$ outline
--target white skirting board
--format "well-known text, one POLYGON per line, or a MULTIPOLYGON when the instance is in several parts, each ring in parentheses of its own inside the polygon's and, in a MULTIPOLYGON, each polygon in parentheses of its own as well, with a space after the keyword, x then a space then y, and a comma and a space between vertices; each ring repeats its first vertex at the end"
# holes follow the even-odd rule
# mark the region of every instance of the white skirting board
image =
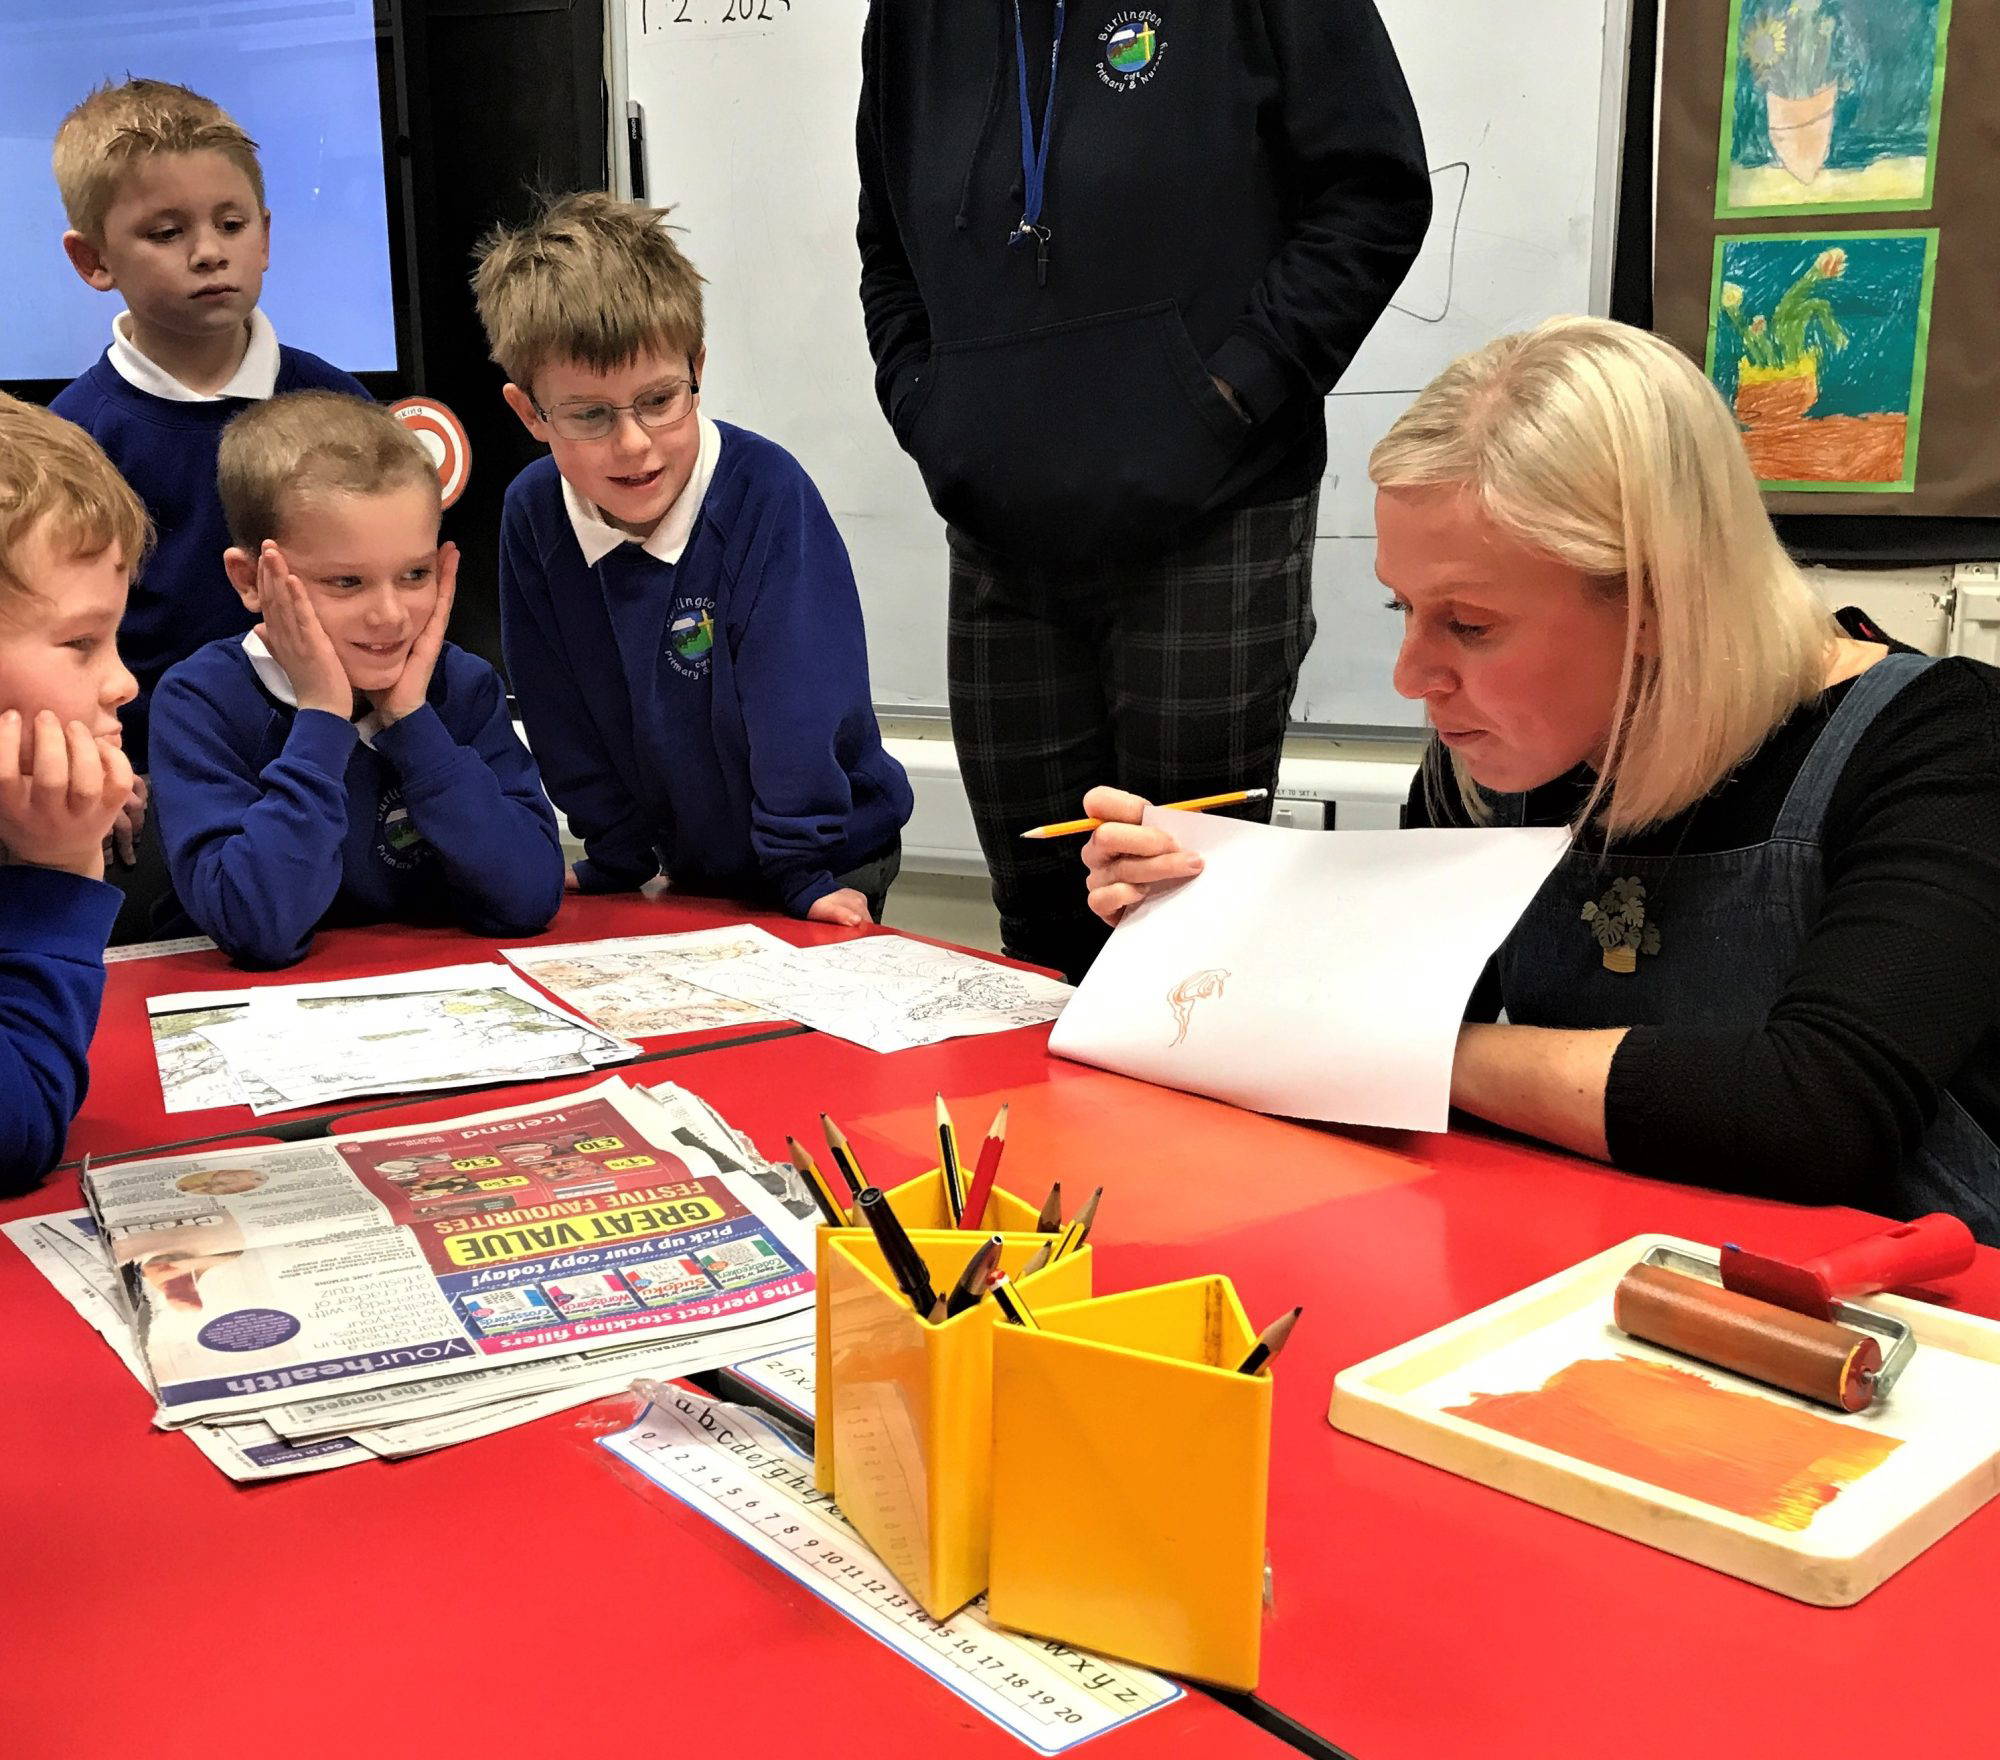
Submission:
MULTIPOLYGON (((1406 759, 1288 756, 1281 762, 1276 821, 1314 830, 1330 822, 1337 829, 1394 829, 1416 765, 1406 759)), ((954 746, 942 733, 936 737, 889 737, 885 747, 902 763, 912 782, 916 808, 904 834, 903 864, 906 871, 971 875, 986 874, 954 746)))

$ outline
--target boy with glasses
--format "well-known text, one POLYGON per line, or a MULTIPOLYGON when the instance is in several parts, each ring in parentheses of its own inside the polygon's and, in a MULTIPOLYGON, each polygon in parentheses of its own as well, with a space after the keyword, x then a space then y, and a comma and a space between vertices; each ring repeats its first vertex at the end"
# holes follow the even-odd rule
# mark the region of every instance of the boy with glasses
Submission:
POLYGON ((700 279, 650 207, 594 193, 559 198, 519 230, 497 229, 483 244, 473 286, 509 407, 553 455, 526 468, 506 495, 500 573, 503 648, 517 703, 549 793, 585 846, 569 883, 587 892, 638 888, 664 870, 677 890, 732 896, 823 922, 856 925, 879 919, 913 801, 903 769, 884 751, 869 692, 861 609, 845 547, 811 479, 782 447, 700 413, 704 359, 700 279))

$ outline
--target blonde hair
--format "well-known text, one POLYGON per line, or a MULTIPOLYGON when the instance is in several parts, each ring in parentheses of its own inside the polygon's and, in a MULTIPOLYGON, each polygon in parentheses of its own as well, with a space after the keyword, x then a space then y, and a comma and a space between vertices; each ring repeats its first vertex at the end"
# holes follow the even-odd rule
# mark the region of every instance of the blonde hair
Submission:
POLYGON ((556 360, 570 360, 601 374, 622 368, 650 350, 694 362, 703 346, 702 279, 673 241, 661 210, 599 192, 582 192, 550 200, 525 226, 494 228, 477 246, 473 290, 491 354, 511 382, 531 394, 534 375, 556 360))
POLYGON ((219 151, 248 178, 260 213, 265 207, 265 190, 256 144, 218 104, 184 87, 156 80, 134 79, 121 84, 99 86, 70 111, 56 133, 52 158, 55 178, 71 227, 94 245, 102 245, 104 222, 124 176, 135 161, 150 155, 219 151))
POLYGON ((277 396, 255 404, 232 419, 222 431, 216 480, 231 543, 253 552, 267 539, 281 538, 300 502, 329 494, 374 495, 421 483, 436 497, 441 491, 436 467, 418 438, 385 408, 349 395, 323 390, 307 390, 277 396))
POLYGON ((32 593, 37 584, 23 576, 18 552, 31 531, 46 518, 51 552, 61 559, 93 559, 114 547, 128 576, 135 573, 152 539, 151 523, 141 502, 90 434, 49 411, 0 393, 0 598, 32 593))
MULTIPOLYGON (((1601 771, 1577 823, 1598 817, 1608 838, 1671 820, 1712 790, 1802 703, 1821 691, 1837 625, 1776 539, 1731 414, 1711 383, 1682 353, 1645 331, 1597 318, 1560 317, 1462 356, 1430 383, 1372 451, 1368 473, 1378 488, 1460 487, 1511 537, 1584 573, 1626 604, 1626 628, 1620 704, 1601 771)), ((1491 822, 1491 805, 1455 757, 1451 765, 1458 798, 1475 823, 1491 822)), ((1433 739, 1424 767, 1434 801, 1443 792, 1445 750, 1433 739)))

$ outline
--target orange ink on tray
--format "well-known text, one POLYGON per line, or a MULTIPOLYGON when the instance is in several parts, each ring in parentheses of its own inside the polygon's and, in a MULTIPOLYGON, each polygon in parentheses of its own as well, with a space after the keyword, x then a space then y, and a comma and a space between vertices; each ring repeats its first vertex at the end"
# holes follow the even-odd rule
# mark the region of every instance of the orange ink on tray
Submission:
POLYGON ((1536 1391, 1480 1395, 1447 1411, 1541 1446, 1785 1530, 1802 1531, 1841 1490, 1881 1464, 1902 1442, 1750 1394, 1721 1387, 1686 1369, 1624 1355, 1580 1361, 1559 1371, 1536 1391))

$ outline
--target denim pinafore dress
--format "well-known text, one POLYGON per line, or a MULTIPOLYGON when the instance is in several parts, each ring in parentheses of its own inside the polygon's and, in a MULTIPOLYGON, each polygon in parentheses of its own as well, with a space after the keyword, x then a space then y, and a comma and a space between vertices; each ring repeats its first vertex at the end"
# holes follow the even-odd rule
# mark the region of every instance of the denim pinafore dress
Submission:
MULTIPOLYGON (((1567 1029, 1602 1029, 1646 1025, 1754 1028, 1765 1022, 1822 907, 1824 884, 1820 840, 1827 809, 1850 755, 1882 709, 1935 661, 1931 656, 1893 653, 1857 676, 1798 771, 1766 843, 1722 852, 1645 857, 1572 850, 1536 895, 1497 957, 1507 1019, 1516 1024, 1567 1029)), ((1943 1209, 1962 1217, 1983 1242, 2000 1245, 2000 1149, 1948 1089, 1940 1089, 1938 1115, 1884 1185, 1879 1207, 1899 1219, 1943 1209)), ((1517 826, 1525 821, 1526 796, 1496 797, 1495 823, 1517 826)))

